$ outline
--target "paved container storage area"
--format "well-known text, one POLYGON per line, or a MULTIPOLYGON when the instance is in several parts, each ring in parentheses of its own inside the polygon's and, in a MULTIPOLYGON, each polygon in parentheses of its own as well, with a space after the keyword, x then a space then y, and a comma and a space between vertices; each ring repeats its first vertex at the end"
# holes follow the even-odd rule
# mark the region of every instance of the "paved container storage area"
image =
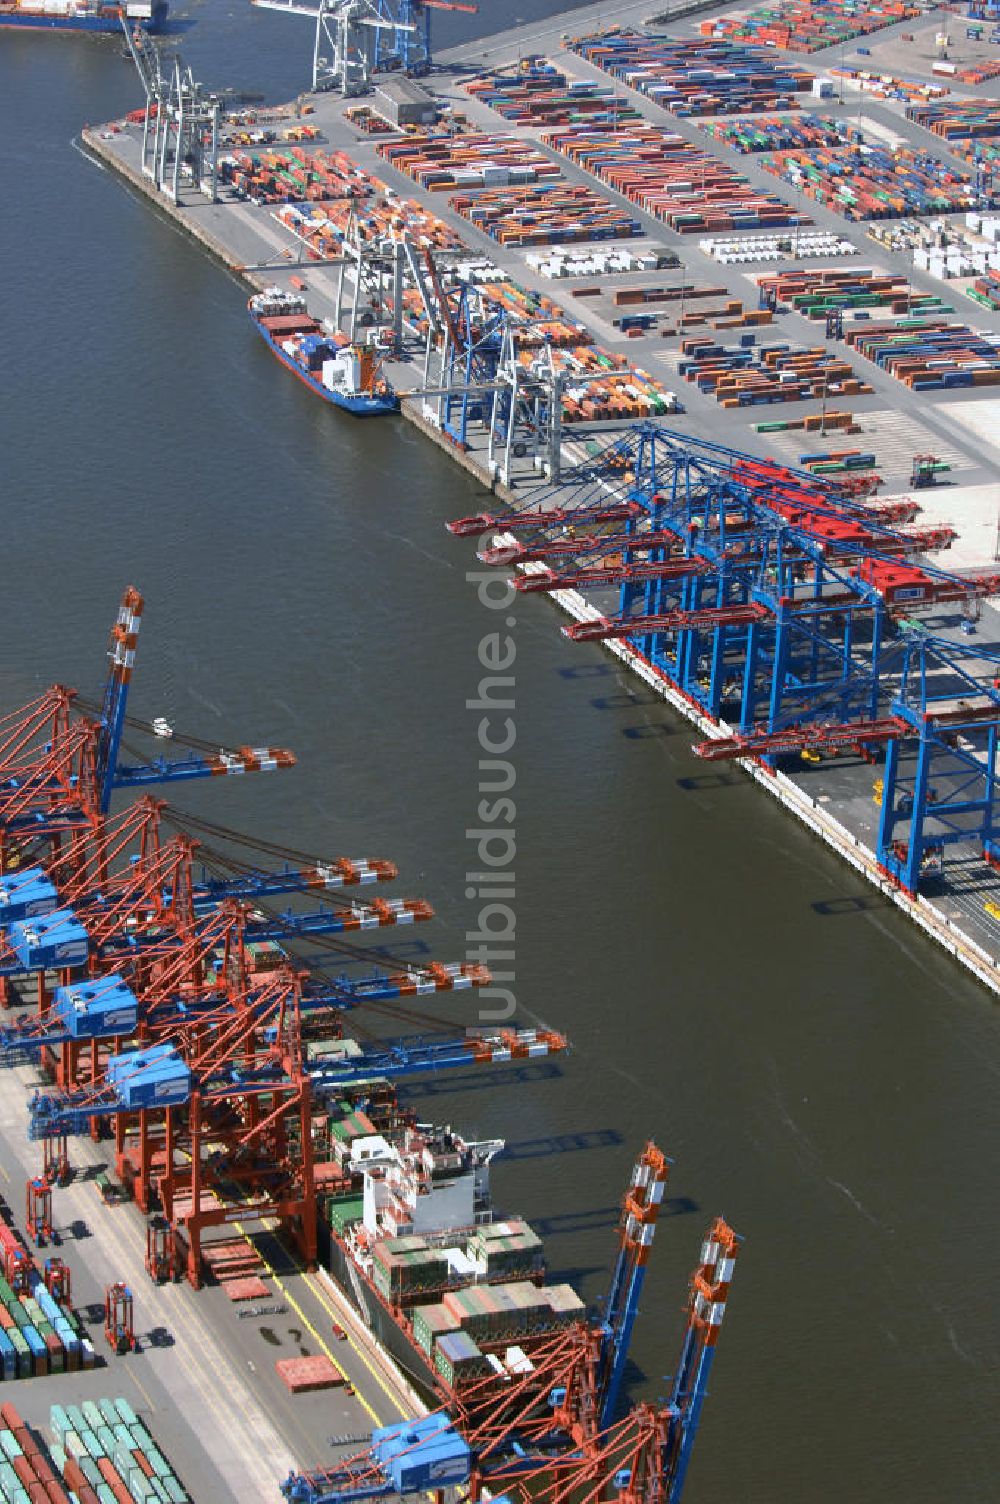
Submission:
POLYGON ((857 136, 851 144, 821 151, 792 150, 765 156, 761 163, 766 171, 800 189, 804 195, 852 220, 970 210, 981 206, 981 197, 972 179, 932 154, 905 147, 891 148, 857 136))
POLYGON ((768 43, 792 52, 810 53, 875 32, 900 21, 918 16, 921 12, 914 6, 889 0, 873 0, 860 9, 850 0, 824 0, 818 5, 809 0, 781 0, 777 5, 760 7, 738 17, 724 17, 702 22, 700 29, 704 35, 729 37, 742 41, 768 43))
POLYGON ((680 41, 662 36, 624 31, 574 39, 571 50, 678 116, 715 115, 797 105, 796 95, 809 88, 813 77, 808 71, 762 52, 714 40, 698 39, 680 41))

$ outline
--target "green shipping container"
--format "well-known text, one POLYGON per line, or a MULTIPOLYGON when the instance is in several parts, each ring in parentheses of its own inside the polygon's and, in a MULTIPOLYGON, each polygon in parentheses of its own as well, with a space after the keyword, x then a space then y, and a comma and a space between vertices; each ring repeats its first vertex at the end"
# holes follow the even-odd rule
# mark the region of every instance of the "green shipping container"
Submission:
POLYGON ((339 1199, 331 1199, 328 1205, 328 1213, 329 1225, 333 1230, 342 1235, 348 1225, 361 1220, 363 1215, 363 1197, 355 1197, 339 1199))

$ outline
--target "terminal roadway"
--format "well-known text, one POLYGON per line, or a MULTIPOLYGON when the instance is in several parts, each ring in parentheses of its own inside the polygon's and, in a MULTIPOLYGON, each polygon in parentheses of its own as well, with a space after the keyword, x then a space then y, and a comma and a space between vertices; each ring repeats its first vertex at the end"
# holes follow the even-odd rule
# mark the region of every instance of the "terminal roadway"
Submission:
MULTIPOLYGON (((334 1437, 354 1451, 373 1428, 420 1412, 420 1405, 365 1336, 363 1326, 324 1271, 306 1275, 272 1234, 255 1237, 271 1294, 250 1306, 283 1309, 277 1314, 242 1317, 220 1286, 194 1291, 185 1282, 156 1288, 145 1271, 145 1220, 134 1204, 104 1205, 93 1177, 110 1162, 110 1145, 70 1139, 71 1185, 53 1191, 53 1220, 60 1246, 37 1253, 57 1252, 71 1268, 74 1308, 91 1318, 87 1326, 102 1366, 92 1373, 36 1379, 17 1386, 15 1401, 32 1424, 47 1429, 49 1405, 100 1395, 123 1395, 148 1423, 194 1498, 276 1504, 280 1483, 292 1467, 307 1469, 330 1463, 339 1452, 334 1437), (277 1359, 321 1353, 330 1357, 356 1391, 347 1395, 343 1386, 311 1394, 290 1395, 276 1375, 277 1359), (105 1344, 102 1317, 104 1286, 122 1279, 132 1288, 139 1353, 115 1357, 105 1344), (335 1324, 348 1331, 346 1340, 333 1336, 335 1324)), ((26 1178, 40 1170, 41 1144, 27 1142, 26 1095, 40 1079, 33 1068, 0 1069, 0 1192, 23 1231, 26 1178)))

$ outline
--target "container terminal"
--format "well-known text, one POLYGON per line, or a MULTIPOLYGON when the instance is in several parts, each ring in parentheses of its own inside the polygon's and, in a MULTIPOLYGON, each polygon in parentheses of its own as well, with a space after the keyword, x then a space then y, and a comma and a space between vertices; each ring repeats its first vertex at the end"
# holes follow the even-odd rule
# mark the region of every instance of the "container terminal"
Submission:
POLYGON ((601 643, 699 728, 705 758, 734 760, 995 992, 1000 986, 1000 890, 994 877, 993 752, 998 712, 996 451, 1000 322, 993 298, 1000 191, 994 181, 992 21, 906 6, 816 21, 799 51, 776 40, 771 12, 743 19, 738 38, 721 9, 665 12, 647 26, 646 8, 625 4, 609 29, 595 7, 544 20, 433 59, 425 23, 371 24, 336 6, 286 24, 314 91, 289 108, 231 117, 182 64, 139 33, 128 38, 146 103, 127 120, 86 132, 86 145, 179 221, 253 288, 301 296, 330 339, 371 344, 407 418, 496 493, 494 511, 454 522, 453 531, 481 536, 481 553, 576 618, 567 635, 601 643))
POLYGON ((418 1119, 397 1088, 420 1075, 562 1055, 567 1040, 545 1028, 453 1031, 428 1012, 433 995, 472 991, 490 981, 481 965, 397 958, 394 933, 434 917, 426 900, 358 895, 396 879, 387 857, 324 858, 262 842, 180 809, 146 791, 176 782, 280 772, 296 765, 291 751, 268 746, 214 747, 128 709, 144 601, 130 586, 111 632, 104 692, 92 701, 59 684, 3 717, 0 733, 0 1111, 3 1123, 0 1306, 0 1363, 6 1381, 26 1380, 23 1412, 7 1403, 0 1414, 0 1487, 7 1498, 183 1504, 190 1498, 329 1500, 434 1494, 525 1500, 592 1486, 604 1497, 681 1499, 741 1240, 720 1216, 709 1226, 691 1282, 671 1392, 656 1404, 626 1402, 627 1356, 671 1163, 652 1141, 639 1150, 623 1199, 607 1297, 599 1313, 589 1312, 570 1284, 547 1280, 542 1243, 525 1221, 493 1208, 488 1169, 505 1144, 418 1119), (386 1037, 378 1019, 422 1031, 386 1037), (360 932, 386 930, 390 940, 362 946, 360 932))

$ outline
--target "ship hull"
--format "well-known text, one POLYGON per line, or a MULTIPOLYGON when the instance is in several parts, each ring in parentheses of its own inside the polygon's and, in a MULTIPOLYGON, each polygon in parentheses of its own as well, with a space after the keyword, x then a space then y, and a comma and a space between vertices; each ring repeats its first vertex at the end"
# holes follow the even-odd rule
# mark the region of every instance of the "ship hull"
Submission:
MULTIPOLYGON (((0 12, 0 27, 98 33, 105 34, 121 34, 121 20, 116 16, 82 16, 78 17, 18 11, 14 12, 0 12)), ((151 34, 158 34, 165 30, 165 15, 159 15, 147 20, 141 20, 134 23, 151 34)))
POLYGON ((436 1373, 428 1356, 397 1323, 373 1287, 357 1267, 336 1235, 324 1228, 328 1239, 327 1260, 331 1274, 363 1321, 400 1369, 407 1380, 429 1406, 436 1407, 441 1404, 441 1393, 436 1387, 436 1373))
POLYGON ((251 322, 276 358, 316 395, 331 404, 357 417, 380 416, 398 411, 399 403, 395 395, 351 395, 331 390, 289 356, 271 336, 269 332, 251 312, 251 322))

